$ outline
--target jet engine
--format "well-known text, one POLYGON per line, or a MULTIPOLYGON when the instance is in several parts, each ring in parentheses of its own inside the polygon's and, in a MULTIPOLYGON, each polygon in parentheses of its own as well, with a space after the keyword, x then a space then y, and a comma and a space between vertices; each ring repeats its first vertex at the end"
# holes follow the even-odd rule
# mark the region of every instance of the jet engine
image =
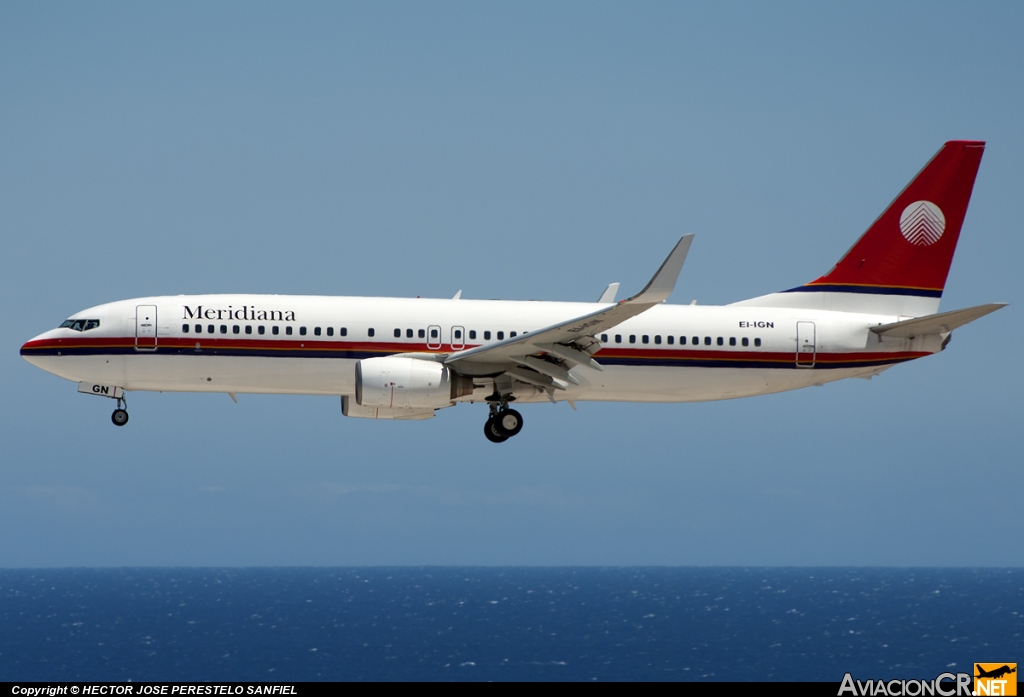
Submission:
POLYGON ((473 390, 473 379, 453 373, 445 364, 428 360, 395 356, 366 359, 357 362, 355 379, 356 401, 362 407, 393 409, 434 409, 450 406, 457 397, 471 395, 473 390))

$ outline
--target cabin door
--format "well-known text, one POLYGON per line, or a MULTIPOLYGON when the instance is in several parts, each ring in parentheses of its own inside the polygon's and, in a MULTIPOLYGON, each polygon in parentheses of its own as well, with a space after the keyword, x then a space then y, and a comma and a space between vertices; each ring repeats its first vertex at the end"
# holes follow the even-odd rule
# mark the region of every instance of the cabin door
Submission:
POLYGON ((149 351, 156 350, 157 346, 157 307, 154 305, 141 305, 136 307, 136 342, 135 346, 136 350, 144 351, 149 350, 149 351))
POLYGON ((816 354, 816 330, 814 322, 804 321, 797 322, 796 353, 796 367, 813 368, 815 364, 816 354))

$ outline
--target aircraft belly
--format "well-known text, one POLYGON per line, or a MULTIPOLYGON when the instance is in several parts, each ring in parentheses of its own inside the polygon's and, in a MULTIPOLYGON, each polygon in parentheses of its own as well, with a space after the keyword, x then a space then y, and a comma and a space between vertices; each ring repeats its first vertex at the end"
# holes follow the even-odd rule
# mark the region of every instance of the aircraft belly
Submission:
POLYGON ((286 394, 338 395, 354 393, 354 361, 346 359, 271 357, 196 356, 148 354, 123 357, 126 365, 124 388, 128 390, 286 394))
POLYGON ((76 382, 89 381, 97 383, 123 386, 125 379, 125 357, 116 355, 59 356, 47 355, 25 356, 26 360, 36 366, 59 377, 76 382))
MULTIPOLYGON (((730 399, 780 392, 811 386, 859 375, 864 369, 807 370, 788 369, 673 367, 619 367, 609 366, 602 372, 589 372, 581 386, 554 393, 555 400, 646 402, 694 402, 730 399)), ((525 396, 521 401, 532 402, 547 401, 547 395, 525 396)))
MULTIPOLYGON (((32 356, 26 358, 36 366, 69 380, 116 385, 127 390, 332 395, 355 394, 354 360, 337 358, 250 357, 141 353, 125 355, 55 356, 32 356)), ((880 372, 879 367, 824 370, 642 366, 608 366, 601 372, 580 368, 573 371, 582 384, 553 394, 556 401, 696 402, 729 399, 786 391, 852 377, 863 377, 880 372)), ((546 402, 549 398, 542 390, 522 390, 518 397, 521 402, 546 402)), ((476 394, 457 401, 476 401, 476 394)))

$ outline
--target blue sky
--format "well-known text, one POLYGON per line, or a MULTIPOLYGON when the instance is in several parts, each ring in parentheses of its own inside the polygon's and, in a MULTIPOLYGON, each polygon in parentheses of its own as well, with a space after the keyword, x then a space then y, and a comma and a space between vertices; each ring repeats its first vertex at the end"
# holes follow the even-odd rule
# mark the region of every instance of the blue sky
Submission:
POLYGON ((486 564, 1024 565, 1024 524, 1016 503, 1022 488, 1021 239, 1018 206, 1024 181, 1024 9, 1013 3, 786 4, 664 3, 3 3, 0 8, 0 281, 6 320, 0 326, 0 566, 486 564), (943 310, 1002 300, 1012 307, 956 332, 947 351, 874 378, 735 402, 673 405, 597 404, 527 406, 523 435, 497 448, 481 435, 484 407, 459 406, 425 423, 376 423, 342 418, 337 399, 132 393, 130 426, 112 427, 109 402, 76 394, 74 385, 38 370, 18 357, 19 345, 80 309, 111 300, 155 294, 245 292, 371 295, 592 300, 613 280, 628 294, 640 288, 681 234, 697 234, 672 302, 726 303, 803 283, 827 271, 946 139, 983 138, 988 145, 943 300, 943 310))

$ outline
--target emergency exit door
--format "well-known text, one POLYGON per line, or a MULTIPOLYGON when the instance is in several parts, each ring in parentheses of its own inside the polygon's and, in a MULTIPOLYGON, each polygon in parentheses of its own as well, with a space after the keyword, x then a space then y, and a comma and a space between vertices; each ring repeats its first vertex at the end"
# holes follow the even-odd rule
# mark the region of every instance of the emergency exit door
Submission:
POLYGON ((796 344, 797 342, 796 363, 796 367, 812 368, 814 367, 816 355, 816 330, 814 322, 804 321, 799 321, 797 324, 797 331, 796 344))
POLYGON ((437 325, 431 325, 428 327, 427 338, 427 349, 440 349, 442 344, 441 327, 437 325))
POLYGON ((460 350, 464 348, 465 344, 465 329, 461 326, 453 326, 451 329, 451 348, 454 350, 460 350))
POLYGON ((141 305, 137 306, 136 317, 136 342, 135 346, 136 350, 145 351, 145 350, 154 351, 157 347, 157 307, 154 305, 141 305))

